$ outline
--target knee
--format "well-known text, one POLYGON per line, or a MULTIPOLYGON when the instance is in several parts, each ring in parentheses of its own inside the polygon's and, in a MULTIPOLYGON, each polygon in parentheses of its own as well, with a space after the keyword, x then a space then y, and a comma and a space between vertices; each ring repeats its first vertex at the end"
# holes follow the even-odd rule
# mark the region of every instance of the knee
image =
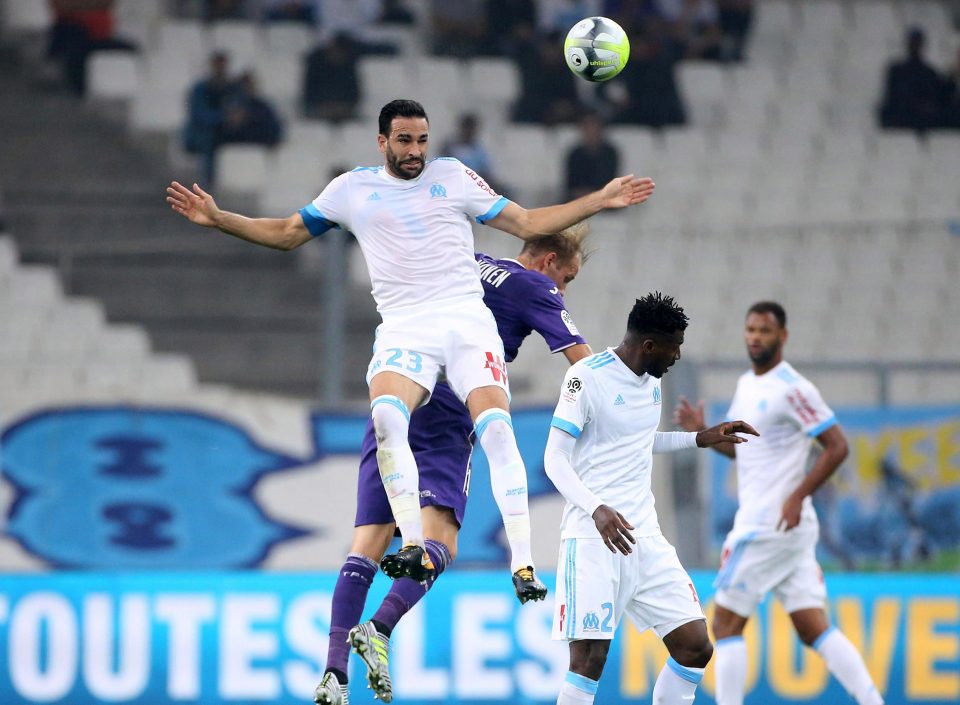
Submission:
POLYGON ((713 654, 713 646, 709 639, 704 639, 684 646, 674 658, 680 665, 692 668, 705 668, 711 659, 713 654))
POLYGON ((821 627, 813 628, 796 626, 797 633, 800 640, 807 646, 812 648, 819 638, 828 631, 829 627, 826 630, 821 627))
POLYGON ((575 654, 571 654, 570 666, 570 670, 578 674, 583 675, 594 680, 599 680, 602 674, 607 656, 608 648, 606 643, 595 643, 589 648, 581 650, 575 654))
POLYGON ((375 434, 378 444, 387 443, 398 438, 406 439, 410 415, 407 406, 397 397, 389 395, 383 395, 374 399, 371 405, 371 413, 375 434))

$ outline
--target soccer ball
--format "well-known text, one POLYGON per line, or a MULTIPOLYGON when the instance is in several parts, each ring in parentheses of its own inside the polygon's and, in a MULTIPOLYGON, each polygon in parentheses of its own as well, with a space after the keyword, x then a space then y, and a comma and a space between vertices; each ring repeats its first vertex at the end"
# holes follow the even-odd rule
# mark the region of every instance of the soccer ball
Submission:
POLYGON ((582 20, 572 27, 567 36, 564 45, 564 54, 567 65, 574 74, 589 81, 596 82, 606 81, 619 74, 626 64, 629 57, 629 40, 621 26, 613 20, 603 17, 590 17, 582 20))

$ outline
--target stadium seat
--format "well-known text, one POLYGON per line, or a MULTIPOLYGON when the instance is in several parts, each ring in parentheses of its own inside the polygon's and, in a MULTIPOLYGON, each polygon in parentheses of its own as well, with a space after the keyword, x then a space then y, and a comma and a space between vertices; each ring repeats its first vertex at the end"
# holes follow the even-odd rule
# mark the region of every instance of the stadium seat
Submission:
POLYGON ((135 93, 130 117, 129 126, 135 131, 169 132, 183 127, 186 119, 186 96, 182 91, 172 90, 158 90, 150 86, 141 86, 139 90, 135 93))
POLYGON ((713 63, 679 62, 677 70, 677 80, 681 95, 690 113, 693 124, 702 127, 711 127, 721 124, 725 117, 725 97, 733 84, 727 77, 725 69, 713 63))
POLYGON ((160 25, 159 34, 158 53, 166 57, 179 57, 189 65, 193 66, 195 75, 201 73, 205 70, 210 52, 207 31, 200 21, 186 20, 172 20, 168 19, 160 25))
MULTIPOLYGON (((398 87, 406 84, 411 78, 414 65, 394 57, 365 57, 360 60, 358 67, 358 78, 362 89, 362 115, 367 119, 375 120, 379 114, 381 108, 388 101, 398 97, 397 93, 398 87)), ((430 106, 426 110, 430 115, 430 106)))
POLYGON ((12 236, 6 235, 0 235, 0 283, 7 276, 11 274, 16 266, 18 261, 18 254, 15 241, 12 236))
POLYGON ((206 48, 226 52, 230 57, 232 71, 243 71, 255 69, 263 52, 262 47, 262 40, 258 26, 255 22, 240 20, 220 20, 210 24, 209 39, 206 48))
POLYGON ((465 80, 464 84, 471 95, 470 104, 482 106, 485 114, 489 106, 497 106, 501 109, 506 109, 519 96, 520 80, 518 68, 513 60, 494 58, 477 58, 465 63, 465 80))
POLYGON ((151 348, 150 339, 146 331, 142 326, 130 324, 113 324, 106 327, 94 342, 90 355, 92 362, 105 363, 112 361, 120 361, 131 364, 136 361, 146 358, 150 353, 151 348))
POLYGON ((272 158, 271 148, 262 145, 246 144, 227 144, 219 148, 216 153, 216 165, 218 177, 218 187, 226 191, 246 193, 257 193, 263 188, 268 170, 268 165, 272 158))
POLYGON ((32 0, 8 0, 0 6, 3 21, 2 25, 7 32, 44 32, 50 27, 52 20, 52 15, 49 3, 32 0))
POLYGON ((122 38, 132 40, 140 47, 141 51, 148 51, 153 49, 159 24, 162 20, 165 11, 164 0, 116 0, 114 13, 116 22, 116 34, 122 38))
POLYGON ((138 387, 142 393, 160 395, 169 395, 173 396, 194 390, 197 386, 196 373, 193 364, 187 357, 180 355, 164 354, 152 356, 142 367, 138 387))
POLYGON ((124 51, 100 51, 92 54, 87 65, 87 97, 95 99, 131 99, 143 79, 141 61, 135 53, 124 51))
POLYGON ((293 53, 267 53, 259 61, 254 72, 256 77, 259 90, 266 98, 281 106, 298 107, 304 84, 304 61, 293 53))
POLYGON ((273 22, 265 25, 263 40, 265 53, 269 56, 274 56, 282 54, 291 55, 301 59, 311 50, 316 42, 316 38, 310 28, 301 24, 273 22))
POLYGON ((889 384, 889 403, 896 405, 956 404, 960 399, 957 391, 960 387, 960 372, 952 371, 920 371, 906 370, 900 371, 896 370, 890 373, 889 384))

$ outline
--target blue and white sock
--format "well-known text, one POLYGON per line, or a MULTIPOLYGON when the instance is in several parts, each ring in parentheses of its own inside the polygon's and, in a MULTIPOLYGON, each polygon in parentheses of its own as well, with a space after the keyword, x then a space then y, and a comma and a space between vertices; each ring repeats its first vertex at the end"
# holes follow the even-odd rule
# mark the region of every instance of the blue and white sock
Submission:
POLYGON ((568 672, 561 687, 557 702, 557 705, 591 705, 594 701, 598 686, 598 682, 587 677, 573 672, 568 672))
POLYGON ((683 705, 694 702, 696 689, 703 677, 704 669, 683 666, 676 662, 672 657, 668 657, 667 661, 660 673, 654 686, 652 700, 653 705, 683 705))

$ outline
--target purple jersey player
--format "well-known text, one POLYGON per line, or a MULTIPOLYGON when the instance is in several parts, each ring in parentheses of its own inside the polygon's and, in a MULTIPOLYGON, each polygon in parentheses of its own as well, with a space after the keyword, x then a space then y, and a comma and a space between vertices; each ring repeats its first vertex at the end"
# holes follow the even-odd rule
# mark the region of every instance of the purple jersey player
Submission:
MULTIPOLYGON (((423 584, 408 578, 397 579, 371 621, 357 626, 378 562, 395 534, 395 523, 377 466, 376 445, 372 423, 368 423, 362 449, 354 539, 347 560, 341 569, 334 593, 326 674, 317 689, 316 702, 325 705, 348 704, 346 670, 351 644, 367 665, 369 682, 377 697, 389 703, 393 696, 387 661, 389 637, 401 617, 419 601, 456 555, 456 543, 467 499, 473 423, 464 406, 446 384, 437 384, 430 402, 412 414, 409 438, 420 472, 419 484, 426 546, 437 572, 423 584)), ((560 234, 546 236, 526 243, 517 259, 498 260, 477 253, 486 303, 495 316, 507 363, 515 359, 523 340, 533 331, 539 332, 554 353, 562 351, 571 364, 592 353, 564 307, 563 296, 566 287, 578 273, 583 257, 583 241, 587 227, 580 225, 560 234)))

